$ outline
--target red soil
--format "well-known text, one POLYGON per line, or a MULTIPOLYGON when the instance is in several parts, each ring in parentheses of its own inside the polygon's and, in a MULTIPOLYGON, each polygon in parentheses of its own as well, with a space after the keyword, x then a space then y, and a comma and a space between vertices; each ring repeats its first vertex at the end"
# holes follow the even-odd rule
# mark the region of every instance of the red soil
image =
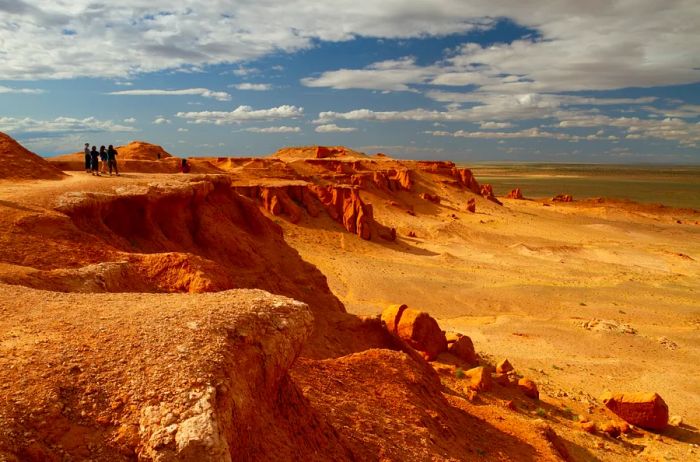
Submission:
POLYGON ((66 177, 63 173, 44 159, 28 150, 12 138, 4 133, 0 132, 0 179, 21 180, 42 179, 57 180, 66 177))

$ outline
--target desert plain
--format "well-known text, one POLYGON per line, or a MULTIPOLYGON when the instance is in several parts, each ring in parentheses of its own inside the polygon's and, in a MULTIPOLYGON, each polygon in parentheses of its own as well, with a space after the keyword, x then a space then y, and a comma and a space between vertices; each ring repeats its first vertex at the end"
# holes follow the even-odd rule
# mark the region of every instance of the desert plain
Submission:
POLYGON ((0 184, 0 460, 631 460, 696 460, 700 452, 700 211, 605 198, 521 197, 480 184, 478 174, 449 162, 399 160, 387 155, 368 155, 341 147, 286 148, 262 158, 189 158, 190 173, 178 173, 182 161, 148 142, 118 147, 121 176, 91 176, 82 170, 82 153, 43 160, 2 134, 0 184), (387 327, 384 310, 401 304, 429 314, 443 331, 470 337, 477 357, 471 361, 445 350, 433 358, 387 327), (607 393, 658 393, 668 406, 670 422, 662 431, 631 426, 605 406, 600 396, 607 393), (532 397, 494 368, 506 359, 514 367, 512 377, 534 381, 540 397, 532 397), (475 365, 502 379, 487 386, 471 386, 469 371, 475 365))

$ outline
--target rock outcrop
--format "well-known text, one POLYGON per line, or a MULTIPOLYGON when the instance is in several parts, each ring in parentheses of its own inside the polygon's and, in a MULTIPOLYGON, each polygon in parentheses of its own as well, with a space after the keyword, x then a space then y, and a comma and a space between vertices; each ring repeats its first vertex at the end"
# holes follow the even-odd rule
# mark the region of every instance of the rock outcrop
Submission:
POLYGON ((437 194, 433 194, 425 192, 420 194, 420 197, 425 200, 436 204, 440 204, 441 200, 441 199, 437 194))
POLYGON ((485 366, 480 366, 468 370, 464 372, 465 375, 470 381, 469 387, 475 391, 487 391, 491 389, 492 385, 492 379, 490 371, 485 366))
POLYGON ((516 188, 512 190, 511 190, 507 196, 508 199, 523 199, 523 196, 520 188, 516 188))
POLYGON ((117 156, 118 160, 158 160, 172 157, 172 155, 166 151, 161 146, 141 141, 133 141, 126 145, 116 147, 118 154, 117 156))
POLYGON ((65 174, 59 169, 41 157, 23 147, 20 143, 4 133, 0 132, 0 180, 6 179, 15 180, 27 180, 42 179, 57 180, 65 178, 65 174))
POLYGON ((494 194, 492 186, 489 184, 482 184, 481 187, 480 194, 485 198, 499 205, 503 205, 496 197, 494 194))
POLYGON ((669 412, 668 407, 664 400, 656 393, 621 393, 615 394, 607 392, 600 398, 606 407, 628 423, 644 428, 654 430, 662 430, 667 427, 669 418, 669 412))
POLYGON ((407 344, 412 348, 422 353, 427 360, 434 360, 441 353, 447 350, 447 341, 444 333, 440 328, 436 320, 427 313, 417 310, 408 308, 407 305, 392 305, 382 312, 381 318, 388 332, 395 336, 407 344))
POLYGON ((473 198, 469 198, 467 204, 467 211, 474 213, 476 212, 476 200, 473 198))

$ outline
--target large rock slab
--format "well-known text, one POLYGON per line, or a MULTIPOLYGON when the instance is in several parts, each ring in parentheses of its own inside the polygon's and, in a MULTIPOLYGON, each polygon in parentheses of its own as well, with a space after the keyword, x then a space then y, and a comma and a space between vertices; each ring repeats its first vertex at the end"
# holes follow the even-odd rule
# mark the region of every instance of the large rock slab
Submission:
POLYGON ((601 401, 613 412, 628 423, 644 428, 654 430, 663 430, 668 425, 669 415, 668 407, 662 397, 656 393, 619 393, 615 394, 607 392, 601 397, 601 401))

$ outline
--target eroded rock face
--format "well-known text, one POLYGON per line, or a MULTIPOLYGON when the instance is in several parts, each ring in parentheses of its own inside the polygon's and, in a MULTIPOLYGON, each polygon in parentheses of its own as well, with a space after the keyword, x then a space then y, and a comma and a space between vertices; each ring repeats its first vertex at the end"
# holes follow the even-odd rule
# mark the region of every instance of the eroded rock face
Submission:
POLYGON ((441 200, 441 199, 438 195, 429 193, 425 192, 427 193, 422 193, 421 192, 420 197, 425 200, 436 204, 440 204, 441 200))
POLYGON ((417 310, 408 308, 406 305, 392 305, 382 312, 381 318, 387 330, 414 349, 420 351, 427 360, 434 360, 438 354, 447 350, 447 341, 444 333, 440 328, 436 320, 427 313, 417 310))
POLYGON ((668 425, 669 415, 668 406, 658 393, 621 393, 615 394, 607 392, 601 397, 601 401, 605 404, 607 408, 629 423, 643 428, 655 430, 663 430, 668 425))
POLYGON ((474 198, 470 198, 467 203, 467 210, 472 213, 475 213, 476 211, 476 201, 474 198))
POLYGON ((481 187, 480 194, 485 198, 499 205, 503 204, 495 197, 492 186, 489 184, 482 184, 481 187))
MULTIPOLYGON (((51 334, 53 340, 40 349, 28 346, 20 351, 35 362, 32 366, 18 357, 0 357, 0 381, 15 385, 4 390, 0 408, 0 455, 14 455, 18 460, 173 461, 205 461, 256 460, 260 454, 272 451, 283 461, 299 455, 298 424, 304 421, 319 429, 325 428, 306 401, 296 399, 300 392, 290 383, 288 372, 313 329, 313 318, 306 304, 258 290, 235 290, 212 294, 138 294, 54 294, 48 300, 43 292, 17 286, 2 286, 0 306, 18 308, 5 310, 0 333, 4 333, 21 318, 27 327, 51 334), (99 319, 101 329, 96 328, 95 319, 99 319), (274 418, 283 413, 286 419, 274 418)), ((304 433, 319 447, 335 450, 339 439, 332 431, 309 430, 304 433)))

